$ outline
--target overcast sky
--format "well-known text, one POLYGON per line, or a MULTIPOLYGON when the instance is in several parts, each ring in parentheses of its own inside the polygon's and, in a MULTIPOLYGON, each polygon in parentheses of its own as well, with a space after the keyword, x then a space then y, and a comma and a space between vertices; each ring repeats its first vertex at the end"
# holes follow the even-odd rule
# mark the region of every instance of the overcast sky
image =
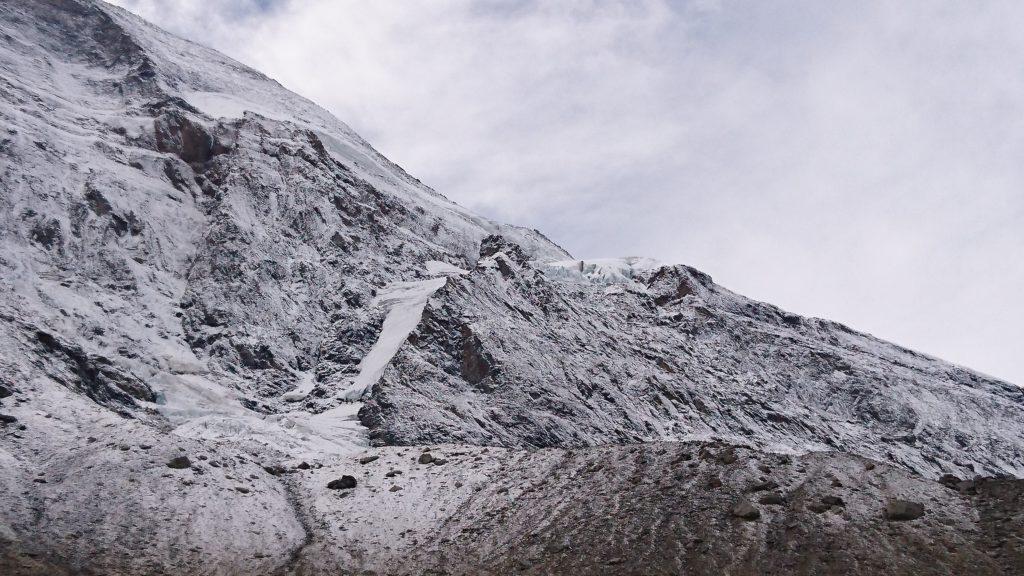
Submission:
POLYGON ((492 218, 538 228, 579 258, 638 254, 696 266, 730 289, 799 313, 827 318, 1024 385, 1024 33, 1024 2, 857 1, 853 2, 731 0, 594 2, 567 0, 524 2, 289 0, 117 0, 119 4, 178 34, 221 50, 329 109, 411 173, 457 202, 492 218))

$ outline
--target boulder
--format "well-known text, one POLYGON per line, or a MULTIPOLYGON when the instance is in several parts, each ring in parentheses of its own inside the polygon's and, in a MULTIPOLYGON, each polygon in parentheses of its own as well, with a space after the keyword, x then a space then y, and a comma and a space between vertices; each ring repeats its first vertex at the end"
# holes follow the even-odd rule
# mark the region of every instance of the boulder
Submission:
POLYGON ((738 457, 733 449, 728 449, 719 454, 718 458, 721 463, 726 465, 734 463, 737 461, 738 457))
POLYGON ((845 506, 845 503, 842 498, 837 496, 832 495, 828 495, 821 498, 821 503, 827 506, 845 506))
POLYGON ((760 518, 760 513, 748 500, 742 500, 733 507, 732 512, 733 516, 750 521, 760 518))
POLYGON ((887 502, 884 514, 886 519, 892 521, 908 521, 917 519, 923 516, 925 511, 923 504, 906 500, 896 499, 892 499, 887 502))
POLYGON ((345 490, 355 488, 357 484, 357 480, 351 475, 343 475, 341 478, 330 481, 327 485, 327 489, 338 490, 345 490))
POLYGON ((943 474, 939 479, 939 483, 949 488, 957 489, 957 487, 962 481, 960 478, 952 474, 943 474))
POLYGON ((185 469, 190 468, 192 464, 190 460, 187 456, 177 456, 168 461, 166 465, 168 468, 177 469, 185 469))
POLYGON ((766 480, 753 485, 749 487, 748 492, 761 492, 771 490, 778 488, 778 483, 771 480, 766 480))
POLYGON ((268 473, 274 476, 279 476, 286 473, 287 471, 284 467, 276 464, 265 466, 262 468, 268 473))
POLYGON ((784 505, 786 501, 784 496, 780 493, 776 492, 772 492, 762 496, 759 500, 759 503, 767 505, 784 505))
POLYGON ((821 502, 812 502, 805 507, 812 512, 818 513, 818 514, 826 512, 832 508, 831 505, 825 504, 821 502))

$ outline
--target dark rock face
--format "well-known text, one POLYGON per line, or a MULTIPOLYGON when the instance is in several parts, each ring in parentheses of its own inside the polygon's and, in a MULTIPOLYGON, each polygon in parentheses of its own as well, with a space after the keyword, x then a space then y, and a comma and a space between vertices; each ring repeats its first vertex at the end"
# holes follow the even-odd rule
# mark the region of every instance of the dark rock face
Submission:
POLYGON ((78 390, 96 402, 118 410, 134 406, 136 399, 151 402, 155 400, 155 394, 145 382, 116 366, 107 358, 88 354, 79 346, 65 342, 45 331, 37 331, 35 335, 43 364, 52 378, 78 390))
POLYGON ((185 162, 194 165, 201 165, 212 159, 214 155, 225 152, 223 146, 204 127, 178 112, 168 112, 155 120, 155 135, 157 149, 162 152, 167 152, 177 155, 185 162))
POLYGON ((485 350, 481 342, 468 326, 463 326, 461 335, 463 341, 462 348, 461 367, 460 374, 469 384, 479 385, 493 373, 493 361, 485 350))
POLYGON ((61 249, 63 244, 63 235, 61 226, 59 221, 55 219, 42 219, 35 222, 29 232, 29 237, 32 242, 48 250, 61 249))
POLYGON ((984 478, 976 483, 976 496, 972 497, 979 511, 980 539, 987 547, 989 554, 1000 561, 1005 566, 1006 574, 1024 574, 1024 548, 1021 544, 1024 540, 1024 479, 1004 478, 984 478))

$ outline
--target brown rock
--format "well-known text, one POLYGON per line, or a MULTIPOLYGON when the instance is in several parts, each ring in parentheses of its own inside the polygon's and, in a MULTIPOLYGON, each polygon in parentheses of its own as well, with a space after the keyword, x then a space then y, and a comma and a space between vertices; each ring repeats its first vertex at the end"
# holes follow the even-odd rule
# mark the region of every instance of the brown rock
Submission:
POLYGON ((355 488, 357 484, 357 480, 353 476, 347 475, 343 475, 341 478, 330 481, 327 486, 328 489, 337 490, 345 490, 355 488))
POLYGON ((892 499, 887 502, 885 509, 885 518, 891 521, 907 521, 919 518, 924 515, 924 508, 923 504, 915 502, 898 499, 892 499))
POLYGON ((742 500, 733 507, 732 512, 733 515, 744 520, 752 521, 760 518, 760 513, 748 500, 742 500))

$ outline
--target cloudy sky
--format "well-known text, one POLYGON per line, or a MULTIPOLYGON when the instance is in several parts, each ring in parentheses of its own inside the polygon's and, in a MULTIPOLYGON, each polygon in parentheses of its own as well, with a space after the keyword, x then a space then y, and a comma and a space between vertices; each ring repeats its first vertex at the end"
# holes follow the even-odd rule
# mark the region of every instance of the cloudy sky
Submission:
POLYGON ((261 70, 335 113, 396 162, 450 198, 487 216, 540 229, 579 258, 639 254, 694 265, 731 289, 802 314, 825 317, 1024 385, 1024 33, 1024 4, 1017 2, 949 2, 908 0, 847 2, 807 0, 579 1, 117 0, 123 6, 181 35, 211 46, 261 70))

